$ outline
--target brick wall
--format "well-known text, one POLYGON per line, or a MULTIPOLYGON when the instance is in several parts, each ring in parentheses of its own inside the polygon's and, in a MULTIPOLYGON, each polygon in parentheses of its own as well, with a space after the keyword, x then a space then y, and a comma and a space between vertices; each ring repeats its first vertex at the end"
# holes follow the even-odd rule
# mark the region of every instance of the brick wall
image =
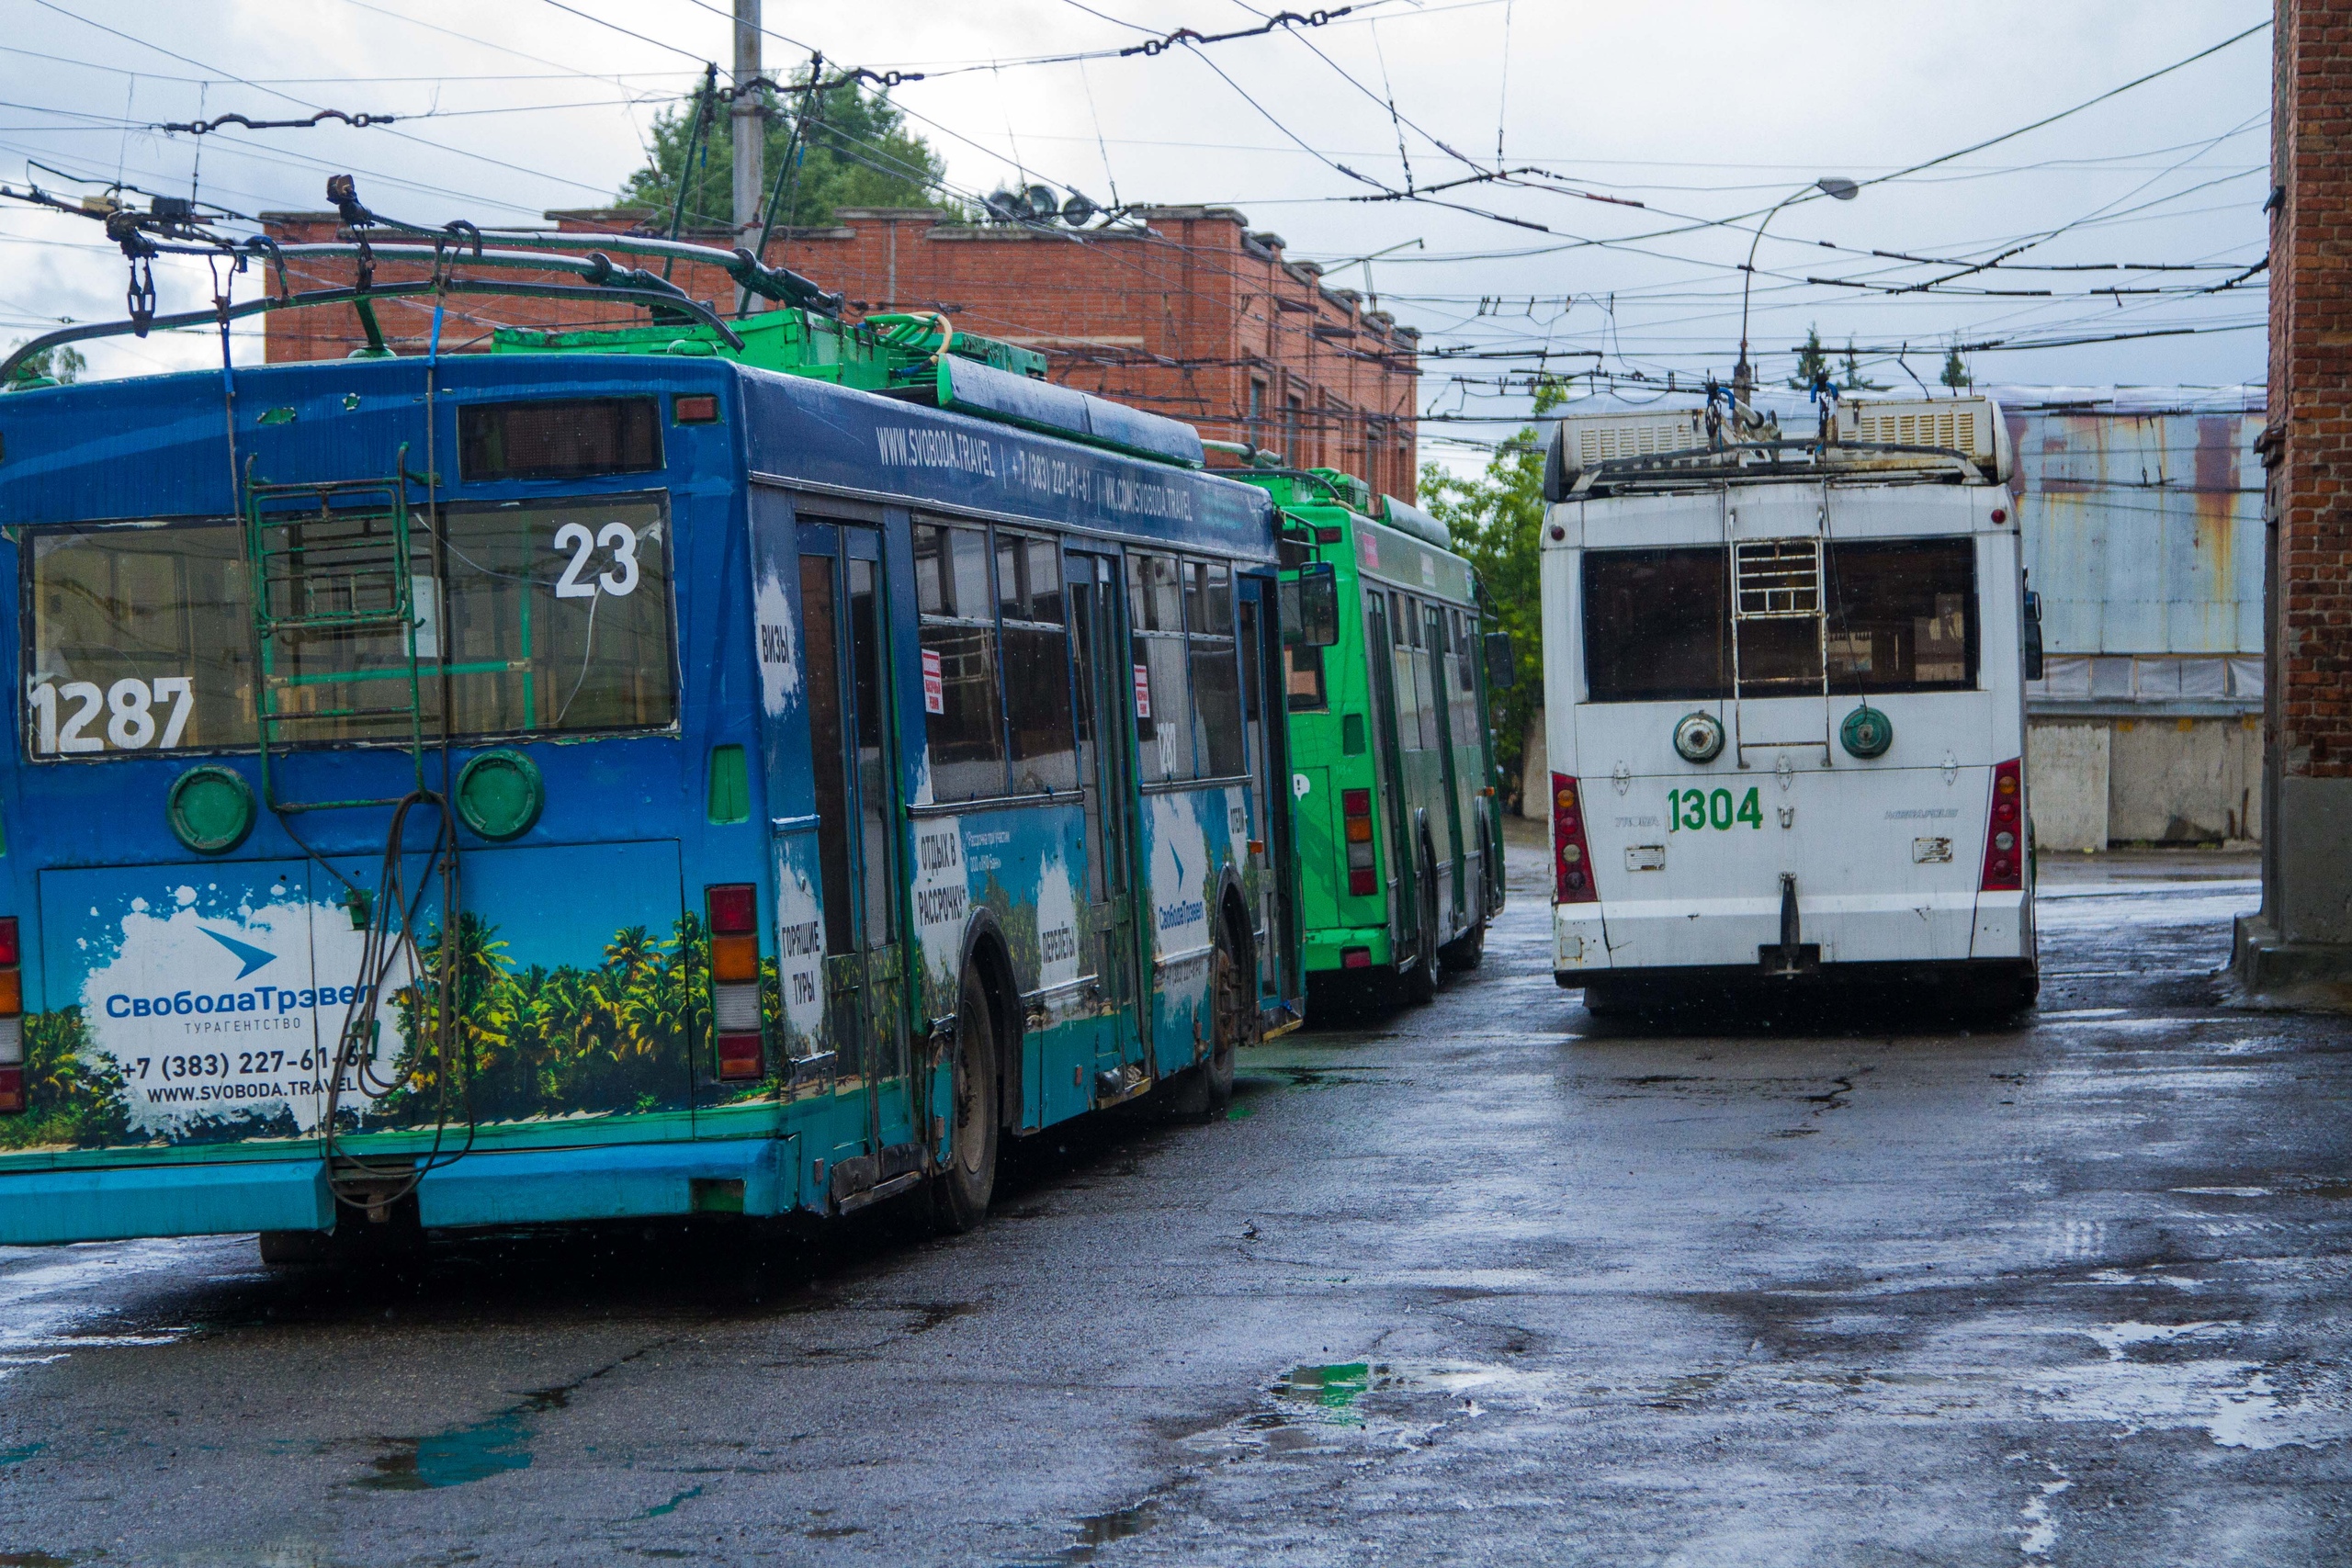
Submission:
MULTIPOLYGON (((843 209, 832 228, 788 231, 771 241, 766 256, 847 296, 852 315, 887 310, 938 310, 958 327, 1045 353, 1051 379, 1194 423, 1209 438, 1252 442, 1282 451, 1295 463, 1341 468, 1405 500, 1416 494, 1417 333, 1363 307, 1353 291, 1325 287, 1315 265, 1287 262, 1280 236, 1250 232, 1242 213, 1225 208, 1148 209, 1144 231, 1049 231, 943 223, 929 209, 843 209)), ((481 347, 494 324, 559 327, 643 320, 568 301, 480 297, 452 299, 443 327, 444 353, 481 347)), ((353 311, 332 308, 269 316, 265 348, 270 361, 341 357, 365 341, 353 311)), ((394 299, 377 306, 385 334, 402 352, 422 348, 430 330, 431 305, 394 299)), ((333 214, 265 213, 266 231, 283 243, 334 238, 333 214)), ((735 286, 718 269, 686 265, 673 279, 695 298, 730 310, 735 286)), ((551 212, 558 229, 587 234, 628 229, 641 215, 625 210, 551 212)), ((348 286, 348 263, 289 261, 297 287, 348 286)), ((380 265, 379 281, 422 276, 421 268, 380 265)), ((505 274, 559 283, 558 275, 505 274)), ((688 236, 723 247, 722 235, 688 236)))
POLYGON ((2259 443, 2267 467, 2267 507, 2276 525, 2268 564, 2269 740, 2286 776, 2352 778, 2352 180, 2345 161, 2352 152, 2352 4, 2345 0, 2278 0, 2274 33, 2274 209, 2271 215, 2269 376, 2272 418, 2259 443))

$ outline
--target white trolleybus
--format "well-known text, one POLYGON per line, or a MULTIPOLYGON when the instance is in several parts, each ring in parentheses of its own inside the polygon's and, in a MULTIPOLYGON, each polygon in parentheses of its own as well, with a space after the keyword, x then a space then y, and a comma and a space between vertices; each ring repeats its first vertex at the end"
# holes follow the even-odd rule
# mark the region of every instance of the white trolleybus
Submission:
POLYGON ((1920 999, 1993 1018, 2027 1009, 2038 992, 2022 684, 2040 660, 2038 607, 2025 591, 2007 434, 1994 403, 1963 399, 1826 402, 1815 430, 1784 435, 1774 419, 1737 406, 1601 413, 1562 420, 1547 461, 1542 570, 1547 735, 1554 818, 1555 977, 1599 1014, 1645 1010, 1729 987, 1894 985, 1920 999))

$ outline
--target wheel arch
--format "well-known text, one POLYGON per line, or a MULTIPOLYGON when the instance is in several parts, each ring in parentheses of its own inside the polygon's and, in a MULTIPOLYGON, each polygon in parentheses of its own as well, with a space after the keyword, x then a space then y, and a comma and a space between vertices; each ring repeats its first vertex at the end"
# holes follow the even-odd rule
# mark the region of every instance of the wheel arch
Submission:
POLYGON ((957 1009, 962 1007, 962 976, 976 974, 987 998, 995 1037, 999 1125, 1009 1128, 1017 1125, 1023 1097, 1021 1043, 1025 1018, 1007 939, 993 911, 984 907, 976 910, 967 923, 961 946, 957 969, 957 1009))

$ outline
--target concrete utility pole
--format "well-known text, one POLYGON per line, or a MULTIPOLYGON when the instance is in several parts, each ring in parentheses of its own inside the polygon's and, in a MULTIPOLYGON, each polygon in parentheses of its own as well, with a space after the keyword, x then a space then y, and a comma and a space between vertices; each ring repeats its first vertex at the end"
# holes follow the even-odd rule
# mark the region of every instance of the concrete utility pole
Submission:
POLYGON ((762 92, 747 85, 761 74, 761 0, 735 0, 733 82, 737 93, 730 106, 732 217, 735 243, 749 248, 758 245, 764 190, 763 165, 764 126, 762 92))

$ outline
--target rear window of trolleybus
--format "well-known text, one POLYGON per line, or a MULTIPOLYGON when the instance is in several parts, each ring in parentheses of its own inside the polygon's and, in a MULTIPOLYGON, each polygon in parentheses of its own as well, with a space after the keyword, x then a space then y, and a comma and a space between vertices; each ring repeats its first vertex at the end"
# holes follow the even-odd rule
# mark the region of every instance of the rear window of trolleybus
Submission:
POLYGON ((1735 652, 1743 696, 1798 695, 1824 689, 1842 694, 1892 694, 1969 690, 1976 685, 1980 649, 1973 541, 1956 538, 1827 542, 1815 566, 1809 541, 1787 561, 1742 557, 1743 616, 1733 617, 1731 555, 1724 547, 1588 550, 1582 563, 1583 647, 1589 702, 1724 699, 1732 694, 1735 652))
MULTIPOLYGON (((22 531, 22 649, 28 753, 40 761, 244 749, 255 745, 255 681, 268 682, 278 740, 299 745, 407 739, 406 656, 396 632, 313 629, 273 637, 260 668, 252 579, 237 519, 102 522, 22 531)), ((439 535, 422 511, 411 515, 410 588, 425 731, 439 733, 442 674, 447 675, 451 732, 465 739, 662 729, 676 722, 677 691, 671 538, 665 495, 647 493, 442 507, 439 535)), ((276 585, 277 615, 380 609, 391 589, 390 573, 311 571, 299 587, 276 585)), ((389 525, 383 516, 329 513, 305 527, 305 549, 380 560, 389 525)))

